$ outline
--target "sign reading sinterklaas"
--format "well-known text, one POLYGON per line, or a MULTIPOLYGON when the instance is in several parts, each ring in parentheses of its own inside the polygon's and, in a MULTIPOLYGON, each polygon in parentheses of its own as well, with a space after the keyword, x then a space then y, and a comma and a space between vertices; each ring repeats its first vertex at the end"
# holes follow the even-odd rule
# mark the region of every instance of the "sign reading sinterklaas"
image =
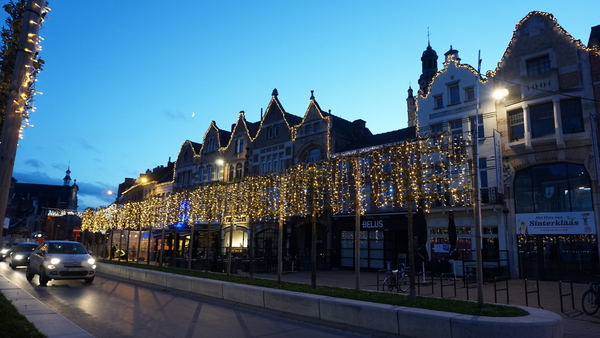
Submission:
POLYGON ((596 234, 594 213, 590 211, 582 211, 578 212, 544 213, 516 214, 516 220, 517 234, 524 235, 543 235, 584 234, 596 234))

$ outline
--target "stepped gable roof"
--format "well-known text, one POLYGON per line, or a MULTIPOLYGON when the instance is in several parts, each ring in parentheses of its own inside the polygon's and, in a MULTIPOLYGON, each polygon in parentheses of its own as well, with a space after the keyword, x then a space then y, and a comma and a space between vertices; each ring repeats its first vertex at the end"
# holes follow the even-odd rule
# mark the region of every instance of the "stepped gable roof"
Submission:
MULTIPOLYGON (((511 56, 511 52, 515 49, 515 45, 522 38, 531 34, 526 27, 530 20, 539 20, 542 22, 550 22, 554 27, 550 30, 558 36, 562 36, 568 41, 574 44, 580 49, 588 51, 592 49, 585 46, 581 41, 576 39, 561 26, 553 15, 549 13, 538 11, 530 11, 520 22, 516 24, 512 37, 501 59, 494 70, 486 72, 486 76, 493 77, 498 72, 505 61, 511 56)), ((553 40, 544 42, 546 45, 541 45, 537 46, 540 50, 551 47, 558 42, 553 40)), ((541 25, 533 25, 537 27, 541 25)))
POLYGON ((380 146, 402 142, 411 139, 416 138, 417 135, 415 126, 406 128, 374 135, 367 136, 357 140, 351 143, 341 151, 346 152, 354 150, 358 150, 367 148, 371 147, 380 146))

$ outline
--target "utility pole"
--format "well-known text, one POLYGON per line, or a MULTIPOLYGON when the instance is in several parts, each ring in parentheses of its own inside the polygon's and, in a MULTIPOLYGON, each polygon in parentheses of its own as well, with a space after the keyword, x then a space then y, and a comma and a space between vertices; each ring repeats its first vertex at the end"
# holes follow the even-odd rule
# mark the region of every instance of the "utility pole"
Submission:
POLYGON ((46 0, 28 0, 24 12, 21 31, 12 79, 9 88, 9 96, 7 102, 2 131, 0 138, 0 222, 3 226, 6 211, 14 166, 19 135, 28 95, 27 90, 32 80, 29 76, 33 69, 33 62, 36 52, 36 43, 42 20, 42 13, 46 5, 46 0))

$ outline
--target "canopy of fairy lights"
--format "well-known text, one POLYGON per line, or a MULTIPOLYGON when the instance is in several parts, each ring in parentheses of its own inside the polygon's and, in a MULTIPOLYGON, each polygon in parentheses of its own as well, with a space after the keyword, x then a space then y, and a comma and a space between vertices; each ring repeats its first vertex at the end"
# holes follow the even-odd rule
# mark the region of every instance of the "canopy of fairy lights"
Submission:
POLYGON ((152 197, 139 202, 117 203, 96 210, 88 209, 83 214, 82 229, 94 232, 112 229, 144 229, 168 227, 174 225, 186 227, 219 220, 223 223, 226 217, 243 217, 256 222, 277 220, 281 217, 297 216, 301 217, 318 216, 327 211, 337 214, 353 214, 358 210, 361 214, 368 205, 384 208, 406 209, 408 202, 428 211, 433 205, 446 206, 470 205, 472 201, 472 181, 467 152, 467 142, 445 133, 428 137, 422 137, 400 143, 369 148, 332 156, 324 161, 313 163, 303 163, 291 168, 280 174, 249 176, 238 182, 213 182, 201 185, 191 190, 177 192, 165 197, 152 197))

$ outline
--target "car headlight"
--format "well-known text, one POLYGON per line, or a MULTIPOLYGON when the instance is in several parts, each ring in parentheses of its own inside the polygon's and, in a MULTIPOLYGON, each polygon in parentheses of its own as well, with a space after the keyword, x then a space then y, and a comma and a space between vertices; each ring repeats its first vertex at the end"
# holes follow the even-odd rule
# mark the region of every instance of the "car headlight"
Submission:
POLYGON ((8 252, 8 249, 2 249, 0 252, 0 253, 5 254, 8 252))
POLYGON ((90 258, 87 260, 88 264, 93 265, 95 263, 95 259, 91 258, 90 258))
POLYGON ((57 265, 60 261, 61 260, 57 258, 53 258, 50 260, 50 264, 55 265, 57 265))
POLYGON ((18 254, 14 256, 15 259, 20 260, 24 258, 24 255, 20 254, 18 254))

